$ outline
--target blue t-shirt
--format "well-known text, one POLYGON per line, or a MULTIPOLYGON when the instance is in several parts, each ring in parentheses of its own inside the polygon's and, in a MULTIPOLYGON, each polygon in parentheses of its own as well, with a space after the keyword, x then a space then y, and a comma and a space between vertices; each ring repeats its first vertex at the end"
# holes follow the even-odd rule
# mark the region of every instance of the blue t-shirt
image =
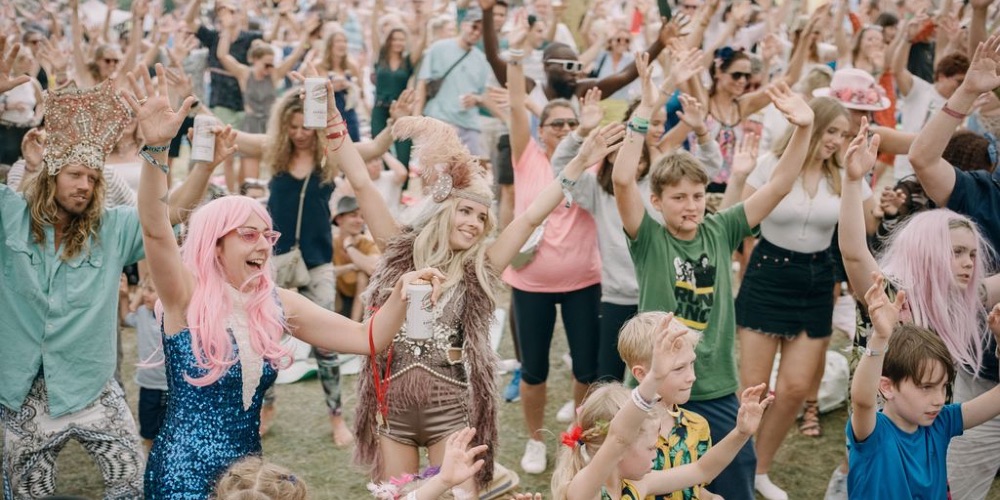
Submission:
POLYGON ((478 107, 463 108, 460 98, 467 94, 481 94, 485 92, 487 76, 492 74, 492 70, 482 52, 474 46, 466 57, 458 62, 466 53, 454 38, 448 38, 434 43, 424 54, 418 76, 419 80, 439 79, 455 64, 454 68, 443 81, 435 98, 426 102, 424 109, 424 115, 468 129, 480 130, 478 107))
POLYGON ((876 413, 876 425, 871 435, 861 442, 856 441, 850 420, 846 429, 848 444, 850 469, 848 477, 848 496, 852 499, 900 498, 919 500, 943 500, 947 498, 947 478, 946 455, 950 440, 963 433, 963 418, 960 404, 945 405, 931 426, 919 428, 911 434, 901 430, 882 412, 876 413))

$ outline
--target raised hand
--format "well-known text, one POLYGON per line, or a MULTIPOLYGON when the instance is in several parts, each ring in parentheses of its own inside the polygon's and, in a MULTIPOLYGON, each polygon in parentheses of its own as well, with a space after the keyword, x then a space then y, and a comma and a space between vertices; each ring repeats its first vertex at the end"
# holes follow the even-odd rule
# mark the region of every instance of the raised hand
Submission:
POLYGON ((756 386, 745 389, 741 396, 741 404, 739 408, 736 425, 736 429, 741 433, 748 435, 752 435, 757 431, 764 412, 769 405, 773 402, 775 396, 772 393, 762 400, 761 397, 766 389, 767 385, 762 383, 756 386))
POLYGON ((705 68, 705 61, 702 50, 697 49, 688 49, 677 54, 676 58, 671 67, 671 75, 677 84, 683 83, 701 74, 705 68))
POLYGON ((581 103, 580 114, 580 122, 578 132, 583 136, 587 135, 599 125, 604 116, 604 112, 600 105, 602 95, 601 90, 596 86, 592 86, 586 93, 581 103))
POLYGON ((214 131, 215 135, 214 157, 211 163, 212 168, 220 164, 237 152, 238 148, 236 144, 237 132, 228 125, 223 128, 214 131))
POLYGON ((656 386, 672 372, 677 363, 677 356, 683 345, 682 336, 688 333, 688 328, 674 319, 673 313, 668 313, 661 321, 654 335, 654 350, 650 370, 650 378, 656 382, 656 386))
POLYGON ((732 176, 745 178, 749 176, 755 168, 757 163, 759 144, 759 136, 753 133, 745 133, 738 143, 733 159, 731 169, 732 176))
POLYGON ((615 122, 593 131, 587 136, 577 155, 580 159, 580 162, 584 168, 594 165, 602 160, 609 154, 618 150, 623 144, 622 140, 625 134, 625 125, 621 123, 615 122))
POLYGON ((414 89, 406 89, 401 93, 399 97, 390 104, 390 118, 395 119, 413 115, 413 108, 416 100, 414 89))
POLYGON ((972 93, 979 94, 990 91, 1000 86, 1000 48, 1000 35, 995 34, 979 44, 976 50, 962 86, 966 90, 972 93))
POLYGON ((510 48, 523 50, 526 43, 528 34, 530 30, 526 12, 523 10, 514 16, 514 22, 511 30, 507 37, 508 43, 510 48))
POLYGON ((990 329, 994 335, 997 339, 998 344, 1000 344, 1000 304, 995 304, 991 310, 988 316, 988 324, 990 329))
POLYGON ((193 97, 186 97, 177 111, 173 110, 169 98, 169 86, 163 65, 156 64, 157 85, 154 86, 147 71, 141 71, 139 78, 130 73, 126 75, 133 92, 123 91, 123 95, 127 102, 136 114, 140 129, 147 144, 154 146, 167 145, 176 134, 181 124, 196 101, 193 97))
POLYGON ((438 476, 442 482, 451 487, 457 486, 474 476, 484 465, 484 459, 476 459, 477 456, 485 452, 489 448, 485 444, 470 448, 469 446, 475 434, 475 428, 467 428, 454 433, 447 438, 445 450, 441 468, 438 476))
POLYGON ((814 113, 807 103, 799 94, 792 92, 787 84, 783 82, 779 82, 768 87, 765 91, 776 107, 790 123, 799 127, 806 127, 811 125, 814 117, 814 113))
POLYGON ((649 63, 649 54, 645 52, 635 53, 635 64, 638 74, 638 78, 641 83, 641 106, 645 106, 650 107, 654 106, 658 98, 659 91, 652 82, 652 69, 649 63))
POLYGON ((682 108, 677 114, 679 119, 694 131, 696 135, 703 135, 707 133, 707 129, 705 122, 706 110, 698 100, 687 94, 681 94, 679 98, 682 108))
POLYGON ((17 55, 21 48, 20 44, 14 44, 12 48, 8 51, 6 45, 6 35, 0 38, 0 93, 6 92, 13 88, 30 81, 30 76, 26 75, 22 75, 15 78, 10 78, 10 73, 17 55))
POLYGON ((899 209, 906 201, 906 194, 901 190, 886 186, 884 187, 880 195, 879 208, 884 215, 891 216, 895 216, 899 214, 899 209))
POLYGON ((873 284, 866 292, 864 297, 874 329, 872 338, 881 338, 888 340, 899 321, 899 316, 904 306, 906 295, 905 291, 899 289, 894 300, 890 301, 885 290, 885 276, 878 272, 872 272, 873 284))
POLYGON ((858 134, 852 141, 848 147, 845 157, 846 171, 846 176, 849 181, 857 181, 862 179, 874 166, 877 157, 878 147, 880 143, 880 136, 877 134, 873 135, 869 143, 867 137, 869 129, 867 118, 863 116, 860 130, 858 134))
POLYGON ((41 166, 43 159, 46 137, 46 133, 44 129, 36 128, 32 128, 24 136, 21 143, 21 151, 26 163, 26 170, 30 171, 41 166))

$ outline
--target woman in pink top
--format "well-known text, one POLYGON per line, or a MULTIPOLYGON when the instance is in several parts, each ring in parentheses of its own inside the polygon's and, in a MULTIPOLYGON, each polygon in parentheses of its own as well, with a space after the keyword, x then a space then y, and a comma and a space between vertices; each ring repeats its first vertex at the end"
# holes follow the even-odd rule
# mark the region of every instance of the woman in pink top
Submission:
MULTIPOLYGON (((523 248, 521 256, 535 241, 533 257, 516 260, 503 272, 503 280, 512 287, 513 313, 522 361, 520 390, 526 423, 531 434, 521 464, 525 472, 537 474, 546 469, 546 451, 542 436, 550 344, 554 330, 557 304, 561 306, 562 318, 569 342, 574 380, 574 399, 577 406, 581 403, 591 383, 597 380, 597 367, 601 268, 597 242, 596 225, 591 215, 577 205, 572 203, 558 205, 523 248)), ((509 39, 513 48, 507 71, 510 100, 510 138, 514 166, 515 217, 522 213, 555 177, 549 160, 560 141, 580 124, 577 115, 569 101, 562 99, 551 100, 540 114, 539 143, 531 138, 522 66, 519 57, 526 29, 516 29, 509 39)))

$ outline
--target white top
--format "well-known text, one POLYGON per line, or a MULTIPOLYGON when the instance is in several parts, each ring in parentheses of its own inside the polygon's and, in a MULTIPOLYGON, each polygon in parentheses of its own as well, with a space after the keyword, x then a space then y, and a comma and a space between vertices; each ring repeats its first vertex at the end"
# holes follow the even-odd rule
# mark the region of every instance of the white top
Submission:
POLYGON ((398 219, 402 208, 401 198, 402 192, 402 185, 394 182, 395 173, 391 171, 383 170, 378 179, 373 180, 375 187, 385 200, 388 208, 393 217, 398 219))
MULTIPOLYGON (((802 253, 813 253, 825 250, 831 246, 834 230, 839 218, 841 197, 835 194, 825 176, 821 176, 815 197, 810 197, 804 187, 801 177, 794 184, 791 191, 760 224, 761 236, 781 248, 802 253)), ((767 153, 758 160, 758 165, 745 182, 753 188, 758 189, 769 180, 779 159, 771 153, 767 153)), ((862 199, 869 199, 873 193, 867 184, 863 184, 862 199)))
MULTIPOLYGON (((918 133, 929 120, 931 116, 943 107, 947 99, 939 93, 932 84, 914 75, 912 79, 913 83, 909 93, 899 98, 896 105, 901 117, 899 129, 905 132, 918 133)), ((894 177, 897 181, 903 178, 915 174, 907 155, 896 155, 894 166, 894 177)))
POLYGON ((2 94, 4 100, 3 111, 0 115, 0 120, 11 123, 21 125, 27 125, 31 123, 34 117, 35 108, 37 103, 35 84, 33 80, 29 81, 17 86, 2 94))
POLYGON ((131 190, 137 193, 139 188, 139 185, 143 164, 140 160, 135 162, 131 162, 114 164, 115 169, 131 190))

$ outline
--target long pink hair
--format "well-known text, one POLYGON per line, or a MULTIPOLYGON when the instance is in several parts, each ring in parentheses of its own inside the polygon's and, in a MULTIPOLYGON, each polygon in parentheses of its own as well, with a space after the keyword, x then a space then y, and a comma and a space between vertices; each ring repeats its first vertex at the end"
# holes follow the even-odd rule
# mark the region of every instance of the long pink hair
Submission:
POLYGON ((936 209, 917 213, 894 231, 879 258, 879 266, 893 284, 907 292, 907 299, 914 324, 931 329, 942 339, 954 360, 979 372, 982 364, 986 325, 986 312, 978 295, 979 288, 987 274, 987 266, 992 250, 972 220, 948 209, 936 209), (955 228, 965 228, 971 230, 977 242, 975 262, 970 283, 962 288, 957 287, 951 265, 954 257, 950 231, 955 228))
MULTIPOLYGON (((194 272, 196 282, 187 311, 187 319, 194 354, 199 368, 209 370, 205 376, 198 378, 185 377, 190 384, 201 387, 214 383, 237 361, 232 348, 232 339, 225 325, 233 307, 226 289, 229 285, 217 254, 217 247, 224 236, 244 224, 251 215, 256 215, 263 219, 268 228, 272 229, 272 220, 266 209, 256 200, 243 196, 227 196, 212 201, 195 211, 190 218, 186 240, 181 248, 182 259, 186 267, 194 272)), ((253 276, 241 285, 241 291, 247 294, 246 311, 251 344, 254 350, 275 366, 282 359, 288 362, 288 351, 279 344, 285 328, 283 315, 275 296, 275 286, 271 276, 271 262, 269 258, 261 272, 253 276)))

